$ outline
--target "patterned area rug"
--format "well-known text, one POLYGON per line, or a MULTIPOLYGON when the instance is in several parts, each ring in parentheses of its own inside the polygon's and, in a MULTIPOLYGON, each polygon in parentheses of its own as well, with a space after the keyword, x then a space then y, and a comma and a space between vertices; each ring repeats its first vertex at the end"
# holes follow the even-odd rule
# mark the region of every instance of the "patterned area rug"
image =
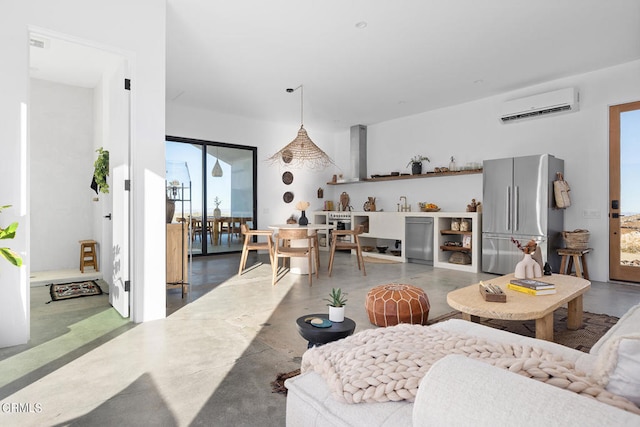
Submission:
POLYGON ((50 289, 51 301, 55 301, 81 297, 99 295, 103 293, 96 281, 90 280, 92 281, 85 281, 60 284, 50 284, 50 289))
MULTIPOLYGON (((554 312, 554 342, 569 347, 588 353, 591 348, 619 319, 615 317, 604 314, 597 314, 586 312, 583 315, 583 327, 577 330, 568 330, 566 326, 567 324, 567 308, 561 307, 554 312)), ((535 320, 522 321, 518 320, 505 320, 487 319, 481 318, 480 323, 487 326, 530 337, 535 337, 535 320)), ((460 311, 454 311, 429 321, 429 325, 435 323, 455 318, 462 319, 460 311)))

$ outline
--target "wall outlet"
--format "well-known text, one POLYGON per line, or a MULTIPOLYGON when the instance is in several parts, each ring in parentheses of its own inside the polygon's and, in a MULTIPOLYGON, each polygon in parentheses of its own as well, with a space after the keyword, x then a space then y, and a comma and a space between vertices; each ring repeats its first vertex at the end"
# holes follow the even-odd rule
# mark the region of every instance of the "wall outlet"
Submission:
POLYGON ((583 212, 583 218, 588 219, 598 219, 602 216, 601 215, 600 211, 596 209, 584 209, 583 212))

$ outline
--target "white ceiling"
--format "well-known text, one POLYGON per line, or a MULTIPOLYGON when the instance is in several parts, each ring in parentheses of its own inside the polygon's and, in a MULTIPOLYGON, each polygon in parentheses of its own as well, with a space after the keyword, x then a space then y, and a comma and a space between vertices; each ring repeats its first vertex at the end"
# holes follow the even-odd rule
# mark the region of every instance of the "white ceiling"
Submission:
POLYGON ((566 76, 582 73, 640 59, 640 0, 334 0, 167 0, 167 101, 255 119, 294 123, 300 120, 300 91, 290 94, 284 90, 304 84, 304 119, 306 127, 321 126, 331 130, 344 129, 356 124, 368 125, 510 91, 566 76), (360 21, 368 24, 362 29, 355 27, 360 21))

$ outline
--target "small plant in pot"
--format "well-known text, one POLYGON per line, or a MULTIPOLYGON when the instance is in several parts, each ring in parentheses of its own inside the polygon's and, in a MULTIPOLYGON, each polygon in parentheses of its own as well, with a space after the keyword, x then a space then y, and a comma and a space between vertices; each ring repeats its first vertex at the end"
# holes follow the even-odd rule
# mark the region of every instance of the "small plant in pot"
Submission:
POLYGON ((413 157, 408 164, 407 167, 411 166, 412 172, 412 174, 417 175, 421 174, 422 172, 422 162, 425 161, 430 162, 430 159, 427 157, 418 155, 413 157))
POLYGON ((325 301, 328 301, 329 311, 329 320, 333 322, 344 322, 344 316, 345 306, 347 301, 346 297, 347 295, 346 293, 342 293, 341 288, 332 288, 329 298, 325 298, 325 301))

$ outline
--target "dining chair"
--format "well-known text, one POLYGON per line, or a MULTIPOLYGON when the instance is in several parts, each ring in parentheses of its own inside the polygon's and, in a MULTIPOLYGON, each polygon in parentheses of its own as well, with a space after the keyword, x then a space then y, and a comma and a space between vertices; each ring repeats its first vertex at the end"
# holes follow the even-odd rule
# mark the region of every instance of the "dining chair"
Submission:
POLYGON ((269 259, 272 265, 273 263, 273 240, 272 238, 273 230, 252 230, 245 224, 241 224, 241 232, 244 238, 243 248, 238 272, 238 276, 242 274, 245 267, 249 250, 267 250, 269 253, 269 259), (254 241, 254 236, 258 237, 262 236, 266 237, 266 241, 254 241))
POLYGON ((329 264, 329 275, 331 278, 335 252, 337 250, 356 250, 356 256, 359 269, 363 270, 363 275, 366 276, 366 271, 359 237, 364 231, 364 226, 361 224, 353 230, 331 230, 332 236, 329 264), (345 237, 349 237, 348 241, 345 237))
POLYGON ((195 239, 198 235, 200 238, 201 243, 202 241, 202 222, 200 218, 191 217, 191 223, 192 241, 195 241, 195 239))
MULTIPOLYGON (((280 258, 287 259, 298 257, 305 257, 308 259, 309 285, 312 286, 312 279, 314 263, 314 248, 313 244, 314 238, 312 234, 311 236, 306 228, 300 229, 294 229, 281 228, 275 236, 274 255, 272 263, 273 276, 272 277, 272 285, 276 285, 280 258), (298 247, 291 246, 291 242, 295 240, 306 240, 306 245, 298 247)), ((315 268, 316 277, 319 277, 318 268, 315 268)))

